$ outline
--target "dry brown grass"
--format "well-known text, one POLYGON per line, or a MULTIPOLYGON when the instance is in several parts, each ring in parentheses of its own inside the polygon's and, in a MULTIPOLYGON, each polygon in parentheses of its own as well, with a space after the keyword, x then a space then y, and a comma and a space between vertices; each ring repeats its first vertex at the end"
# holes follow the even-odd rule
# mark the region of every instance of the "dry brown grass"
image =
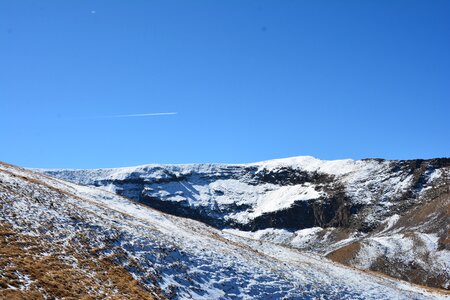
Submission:
MULTIPOLYGON (((450 291, 444 289, 427 286, 422 285, 413 283, 406 281, 407 282, 411 285, 426 290, 426 291, 438 294, 445 295, 450 295, 450 291)), ((371 270, 359 270, 363 272, 374 276, 375 276, 392 280, 396 280, 400 281, 400 279, 392 277, 382 272, 375 271, 371 270)))
POLYGON ((16 233, 6 224, 0 223, 0 299, 43 299, 47 296, 63 299, 147 299, 163 298, 156 287, 153 291, 145 290, 123 267, 116 265, 107 259, 101 259, 84 251, 76 251, 76 249, 65 249, 65 255, 54 253, 43 257, 42 253, 51 249, 52 245, 47 245, 37 238, 16 233), (32 281, 25 287, 22 276, 26 275, 32 281), (67 255, 77 260, 76 267, 67 259, 67 255))
POLYGON ((361 248, 361 246, 359 242, 355 242, 338 249, 334 251, 327 255, 327 259, 328 258, 336 262, 344 264, 350 264, 351 260, 356 256, 361 248))

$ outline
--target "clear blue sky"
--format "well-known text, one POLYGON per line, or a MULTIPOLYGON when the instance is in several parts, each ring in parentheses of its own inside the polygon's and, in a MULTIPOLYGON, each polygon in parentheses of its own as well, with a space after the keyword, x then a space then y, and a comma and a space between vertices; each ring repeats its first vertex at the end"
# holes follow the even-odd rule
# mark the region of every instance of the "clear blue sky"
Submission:
POLYGON ((219 1, 115 1, 111 0, 33 1, 1 0, 0 6, 0 160, 28 167, 65 167, 80 168, 113 167, 151 163, 223 162, 238 163, 301 155, 310 155, 324 159, 380 157, 395 159, 424 158, 450 156, 450 1, 394 1, 278 1, 223 0, 219 1), (177 111, 177 115, 119 118, 101 118, 101 116, 150 113, 177 111))

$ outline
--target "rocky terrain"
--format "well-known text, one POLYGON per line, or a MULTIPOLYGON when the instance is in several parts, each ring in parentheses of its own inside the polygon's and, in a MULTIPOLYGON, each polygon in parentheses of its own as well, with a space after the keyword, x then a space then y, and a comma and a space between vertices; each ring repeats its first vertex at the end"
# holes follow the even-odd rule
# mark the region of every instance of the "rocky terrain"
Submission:
POLYGON ((46 174, 79 184, 93 186, 124 196, 163 212, 200 221, 231 234, 312 252, 359 269, 375 271, 415 283, 448 290, 450 286, 450 248, 449 244, 450 204, 450 159, 391 161, 381 159, 324 161, 309 157, 296 157, 250 164, 234 165, 209 164, 191 165, 151 165, 114 169, 80 170, 39 170, 46 174))
POLYGON ((0 163, 0 299, 7 299, 247 299, 448 299, 445 293, 422 288, 404 282, 342 266, 314 253, 283 246, 262 239, 257 240, 236 235, 229 230, 219 230, 194 220, 168 215, 110 192, 94 187, 82 186, 9 165, 0 163))

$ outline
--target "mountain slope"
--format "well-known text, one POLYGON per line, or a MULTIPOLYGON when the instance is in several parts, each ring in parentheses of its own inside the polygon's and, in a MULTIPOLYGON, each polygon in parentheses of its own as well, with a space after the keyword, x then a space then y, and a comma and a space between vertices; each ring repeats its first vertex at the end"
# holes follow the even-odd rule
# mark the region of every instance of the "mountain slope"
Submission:
POLYGON ((135 200, 164 212, 197 220, 235 234, 301 249, 312 251, 358 268, 374 270, 416 283, 448 289, 450 285, 449 229, 450 219, 450 159, 391 161, 378 159, 323 161, 310 157, 296 157, 250 164, 236 165, 205 164, 195 165, 151 165, 114 169, 80 170, 40 170, 46 174, 84 185, 97 186, 135 200))
POLYGON ((321 296, 325 299, 414 299, 446 298, 441 294, 434 294, 402 282, 372 275, 337 265, 319 256, 260 241, 244 238, 212 228, 196 221, 164 214, 103 190, 73 184, 5 164, 0 164, 0 222, 4 230, 1 237, 7 241, 7 247, 2 245, 2 251, 8 247, 14 247, 13 255, 2 255, 1 263, 11 269, 1 268, 0 275, 2 285, 0 297, 4 298, 13 293, 29 294, 36 298, 51 298, 56 290, 62 293, 61 286, 73 287, 68 289, 68 295, 57 295, 61 297, 96 295, 100 298, 115 297, 120 299, 172 297, 182 299, 311 299, 321 296), (116 280, 126 273, 132 276, 123 283, 116 280), (55 272, 61 264, 65 270, 63 274, 55 272), (27 257, 31 255, 38 266, 32 265, 27 257), (49 278, 42 274, 43 270, 54 275, 49 278), (79 282, 83 282, 84 287, 75 288, 79 282), (17 254, 19 246, 24 250, 17 254))

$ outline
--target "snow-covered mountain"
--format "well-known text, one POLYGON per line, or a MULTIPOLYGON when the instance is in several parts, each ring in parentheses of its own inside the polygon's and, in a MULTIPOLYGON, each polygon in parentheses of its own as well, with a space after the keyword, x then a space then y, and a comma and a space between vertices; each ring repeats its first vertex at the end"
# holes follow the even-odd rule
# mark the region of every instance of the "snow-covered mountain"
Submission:
POLYGON ((0 215, 2 255, 0 261, 0 298, 80 298, 87 295, 95 298, 144 299, 167 298, 190 299, 315 299, 320 297, 324 299, 446 299, 446 294, 431 292, 403 282, 341 266, 313 253, 280 246, 267 241, 260 241, 239 236, 229 231, 222 231, 192 220, 162 213, 112 193, 97 188, 81 186, 5 164, 0 164, 0 215))
POLYGON ((112 193, 98 188, 77 185, 27 170, 0 163, 0 288, 0 298, 35 299, 79 299, 83 297, 99 299, 154 299, 165 298, 188 299, 428 299, 446 299, 445 294, 430 291, 396 280, 342 266, 315 254, 243 237, 213 228, 197 221, 165 214, 112 193))
POLYGON ((446 289, 450 289, 450 248, 449 244, 450 204, 450 159, 395 161, 377 159, 324 161, 309 157, 296 157, 250 164, 232 165, 214 164, 180 165, 148 165, 128 168, 85 170, 39 170, 46 174, 79 184, 99 187, 104 190, 124 196, 166 213, 197 220, 221 230, 225 233, 310 251, 358 268, 380 272, 415 283, 446 289))

